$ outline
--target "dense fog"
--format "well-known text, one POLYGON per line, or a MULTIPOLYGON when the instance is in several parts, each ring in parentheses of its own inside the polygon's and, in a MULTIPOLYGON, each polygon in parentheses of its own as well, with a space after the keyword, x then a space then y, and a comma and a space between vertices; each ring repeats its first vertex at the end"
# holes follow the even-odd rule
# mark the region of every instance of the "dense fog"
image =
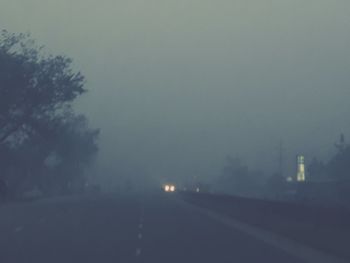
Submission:
POLYGON ((184 181, 194 177, 210 182, 219 176, 227 163, 227 156, 238 157, 249 169, 271 175, 279 170, 280 145, 282 141, 283 173, 287 176, 295 176, 296 169, 295 158, 297 154, 305 155, 307 164, 314 157, 327 162, 336 151, 334 145, 341 133, 350 138, 349 106, 350 86, 350 34, 350 3, 345 1, 311 0, 266 1, 190 0, 169 1, 157 0, 138 1, 122 0, 115 1, 109 0, 0 0, 0 27, 14 33, 29 32, 38 43, 46 46, 46 52, 66 55, 72 58, 74 67, 86 77, 86 92, 75 104, 76 110, 87 115, 92 127, 100 128, 99 151, 95 167, 90 169, 92 176, 116 186, 130 178, 134 181, 184 181))

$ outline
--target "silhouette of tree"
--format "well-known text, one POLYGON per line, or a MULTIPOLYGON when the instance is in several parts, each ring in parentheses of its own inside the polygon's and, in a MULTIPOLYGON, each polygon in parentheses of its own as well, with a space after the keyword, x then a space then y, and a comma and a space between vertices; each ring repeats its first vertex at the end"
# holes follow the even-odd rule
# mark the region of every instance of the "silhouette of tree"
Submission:
POLYGON ((328 175, 327 168, 326 164, 324 162, 320 161, 316 158, 313 158, 310 163, 308 167, 309 176, 311 181, 323 181, 328 180, 330 179, 328 175))
POLYGON ((346 145, 346 147, 337 153, 329 162, 327 166, 327 171, 330 177, 334 179, 335 180, 350 180, 350 173, 349 175, 350 167, 350 147, 346 145))
POLYGON ((235 194, 243 196, 257 196, 261 194, 262 188, 262 183, 264 176, 262 172, 258 171, 250 171, 247 166, 243 164, 239 158, 233 158, 229 155, 227 158, 227 163, 223 170, 221 175, 218 179, 216 184, 219 191, 231 194, 235 194))
POLYGON ((74 72, 71 65, 72 60, 63 56, 44 56, 41 48, 27 35, 21 34, 17 35, 2 31, 0 41, 0 144, 12 139, 14 134, 22 132, 21 136, 25 136, 26 127, 32 121, 37 121, 44 117, 54 117, 56 113, 85 91, 83 87, 84 83, 84 77, 79 73, 74 72))
POLYGON ((5 184, 13 193, 21 192, 27 187, 38 187, 44 192, 66 192, 75 184, 81 187, 84 182, 83 173, 85 168, 93 159, 97 151, 97 146, 96 142, 99 131, 89 128, 86 118, 82 115, 75 115, 71 105, 75 98, 85 92, 83 75, 73 70, 72 59, 62 56, 45 55, 42 47, 37 46, 35 41, 25 34, 12 34, 2 30, 0 37, 0 166, 1 172, 0 193, 5 184))

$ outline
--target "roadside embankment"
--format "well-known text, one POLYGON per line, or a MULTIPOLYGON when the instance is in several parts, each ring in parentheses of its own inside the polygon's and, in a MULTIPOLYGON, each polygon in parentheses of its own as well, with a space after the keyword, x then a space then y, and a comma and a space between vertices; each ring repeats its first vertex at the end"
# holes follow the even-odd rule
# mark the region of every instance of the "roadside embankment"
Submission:
POLYGON ((350 210, 339 207, 332 207, 310 206, 306 205, 253 199, 224 195, 218 195, 202 193, 182 192, 180 194, 184 200, 195 205, 219 212, 241 221, 267 230, 287 237, 291 239, 309 246, 350 260, 350 252, 349 248, 350 238, 350 210))

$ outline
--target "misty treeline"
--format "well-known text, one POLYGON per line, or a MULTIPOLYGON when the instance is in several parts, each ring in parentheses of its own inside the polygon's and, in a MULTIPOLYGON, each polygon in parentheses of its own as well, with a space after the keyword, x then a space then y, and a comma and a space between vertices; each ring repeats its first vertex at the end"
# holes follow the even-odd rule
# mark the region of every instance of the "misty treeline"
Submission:
POLYGON ((239 157, 233 158, 229 155, 226 159, 226 164, 218 178, 214 182, 213 187, 214 191, 246 197, 276 199, 280 199, 287 190, 288 192, 288 183, 285 177, 281 174, 277 172, 271 175, 267 174, 260 170, 251 170, 239 157))
POLYGON ((227 157, 226 164, 218 178, 212 183, 213 191, 242 196, 275 199, 291 200, 311 202, 328 203, 337 202, 346 203, 350 202, 350 145, 346 143, 345 136, 341 135, 339 141, 334 145, 336 150, 335 154, 327 161, 321 161, 316 158, 312 158, 306 165, 306 182, 296 182, 296 175, 291 182, 285 177, 279 173, 271 175, 267 175, 260 171, 255 171, 250 169, 238 158, 227 157))
POLYGON ((86 117, 75 113, 72 106, 73 101, 87 91, 84 87, 85 82, 83 74, 74 71, 71 59, 64 56, 56 56, 47 54, 28 34, 14 34, 2 30, 0 38, 0 191, 2 195, 19 196, 25 192, 35 189, 46 195, 66 193, 83 190, 85 182, 84 170, 93 161, 98 149, 97 144, 98 130, 89 128, 86 117))
POLYGON ((350 145, 346 143, 345 137, 342 133, 340 136, 339 142, 335 143, 336 152, 334 156, 332 156, 330 160, 326 162, 316 159, 318 158, 313 158, 309 164, 308 169, 310 180, 315 181, 334 181, 334 180, 343 182, 350 181, 350 145))
POLYGON ((264 186, 264 182, 266 179, 264 173, 261 171, 256 171, 249 169, 247 165, 244 164, 240 158, 234 158, 228 155, 226 159, 226 164, 222 170, 221 174, 214 183, 213 187, 215 191, 242 196, 258 197, 261 196, 261 193, 264 186))

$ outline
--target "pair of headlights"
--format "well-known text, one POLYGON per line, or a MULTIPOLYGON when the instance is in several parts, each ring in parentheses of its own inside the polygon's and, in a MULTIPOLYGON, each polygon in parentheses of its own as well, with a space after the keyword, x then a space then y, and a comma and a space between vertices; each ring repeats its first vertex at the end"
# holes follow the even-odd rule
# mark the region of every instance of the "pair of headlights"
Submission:
POLYGON ((164 191, 167 192, 175 192, 176 188, 174 185, 165 185, 164 187, 164 191))

